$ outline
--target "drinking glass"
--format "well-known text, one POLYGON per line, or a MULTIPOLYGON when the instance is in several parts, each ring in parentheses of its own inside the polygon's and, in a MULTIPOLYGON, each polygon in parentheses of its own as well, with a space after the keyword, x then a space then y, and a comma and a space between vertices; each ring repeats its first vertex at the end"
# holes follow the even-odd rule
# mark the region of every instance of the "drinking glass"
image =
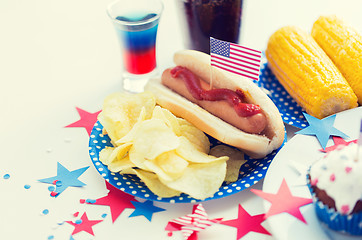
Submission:
POLYGON ((210 54, 210 37, 229 42, 238 43, 240 39, 242 22, 242 14, 243 0, 173 0, 175 1, 184 38, 185 48, 197 50, 210 54))
POLYGON ((117 34, 121 48, 121 52, 123 59, 123 72, 122 76, 124 89, 131 92, 142 92, 144 86, 147 82, 149 78, 157 74, 156 49, 156 42, 158 26, 163 9, 163 3, 159 0, 118 0, 108 5, 107 12, 113 24, 117 34))

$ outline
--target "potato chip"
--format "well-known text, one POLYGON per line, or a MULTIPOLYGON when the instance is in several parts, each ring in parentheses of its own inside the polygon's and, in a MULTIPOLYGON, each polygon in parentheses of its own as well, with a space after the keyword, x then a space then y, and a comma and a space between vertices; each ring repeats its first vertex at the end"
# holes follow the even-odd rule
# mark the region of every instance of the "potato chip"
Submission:
POLYGON ((98 119, 106 130, 112 142, 115 142, 125 135, 131 130, 133 126, 137 121, 140 114, 142 108, 144 107, 147 120, 152 116, 152 112, 155 106, 155 98, 153 94, 148 92, 138 94, 116 93, 110 95, 105 98, 103 105, 102 112, 98 115, 98 119))
POLYGON ((165 185, 162 183, 160 181, 156 174, 139 169, 135 169, 133 170, 137 175, 153 193, 160 197, 166 198, 171 197, 177 196, 181 194, 181 192, 170 188, 165 185))
MULTIPOLYGON (((110 165, 114 162, 120 160, 124 158, 128 155, 128 151, 129 151, 132 145, 131 143, 127 143, 117 147, 107 147, 101 150, 100 155, 99 153, 99 158, 102 163, 106 165, 110 165)), ((108 170, 112 171, 111 169, 108 170)))
POLYGON ((145 167, 149 171, 154 173, 160 178, 164 179, 166 181, 173 181, 174 179, 169 175, 162 170, 154 161, 146 160, 143 163, 145 167))
POLYGON ((192 124, 184 119, 180 118, 177 118, 178 121, 180 126, 181 132, 181 134, 187 138, 191 142, 196 145, 200 147, 200 150, 206 153, 208 153, 210 149, 210 143, 208 138, 205 133, 200 130, 197 128, 192 124))
POLYGON ((132 145, 132 143, 126 143, 119 146, 115 147, 112 153, 109 157, 109 160, 108 160, 110 163, 118 159, 123 159, 126 155, 130 149, 132 145))
POLYGON ((114 147, 106 147, 100 151, 99 155, 99 159, 103 164, 108 165, 111 161, 110 157, 114 149, 114 147))
POLYGON ((228 158, 227 156, 217 158, 211 155, 209 155, 203 152, 199 151, 197 147, 189 141, 186 137, 182 136, 180 137, 179 138, 180 142, 179 146, 176 150, 177 154, 185 159, 190 162, 197 163, 208 163, 216 161, 223 160, 225 161, 229 159, 228 158))
POLYGON ((144 164, 147 169, 155 173, 162 178, 168 181, 176 180, 177 178, 181 177, 189 164, 188 162, 179 156, 173 151, 171 151, 162 154, 152 161, 148 160, 144 161, 144 164))
POLYGON ((164 121, 168 127, 170 127, 177 136, 180 136, 181 134, 180 126, 178 121, 176 117, 168 110, 159 106, 156 106, 154 109, 152 117, 152 119, 160 119, 164 121))
POLYGON ((195 126, 186 120, 182 118, 176 117, 178 122, 180 126, 184 125, 195 126))
POLYGON ((226 164, 225 160, 220 160, 207 163, 199 163, 189 164, 185 171, 183 175, 177 179, 173 181, 168 181, 158 176, 161 182, 170 188, 178 191, 183 192, 197 199, 204 199, 213 196, 215 192, 217 192, 224 180, 226 172, 226 164))
POLYGON ((121 106, 118 107, 118 102, 120 102, 120 99, 123 98, 131 97, 131 95, 129 94, 123 93, 125 94, 119 93, 113 93, 108 96, 104 99, 102 111, 98 116, 98 118, 101 123, 106 130, 111 139, 115 139, 117 135, 115 131, 116 131, 116 125, 123 120, 127 121, 126 120, 128 119, 125 119, 125 115, 122 110, 121 106))
POLYGON ((176 149, 179 145, 179 138, 175 134, 162 120, 158 119, 150 119, 142 122, 135 133, 135 137, 133 141, 133 148, 138 152, 143 155, 145 159, 150 160, 154 159, 161 154, 168 151, 176 149))
POLYGON ((119 173, 123 175, 123 174, 136 175, 136 172, 133 170, 137 168, 124 168, 126 169, 122 169, 119 173))
POLYGON ((208 137, 200 130, 194 126, 190 124, 182 124, 180 127, 180 129, 182 136, 186 137, 190 142, 196 146, 198 150, 202 152, 207 153, 210 151, 210 143, 208 137))
POLYGON ((128 156, 125 157, 121 159, 118 159, 112 162, 108 165, 108 169, 113 172, 119 172, 127 170, 127 169, 137 167, 130 161, 128 156))
POLYGON ((240 168, 246 161, 244 158, 244 153, 234 148, 224 145, 217 145, 210 150, 210 154, 217 157, 222 156, 228 156, 229 160, 227 162, 227 170, 225 180, 225 182, 233 182, 237 181, 239 176, 240 168))
POLYGON ((155 162, 163 171, 174 179, 175 179, 181 176, 189 165, 189 162, 187 161, 183 158, 178 155, 177 155, 175 151, 169 151, 171 152, 167 152, 160 155, 154 160, 155 162))
POLYGON ((138 128, 143 121, 146 120, 146 111, 144 107, 141 110, 141 111, 136 123, 135 123, 130 131, 124 136, 115 142, 116 146, 117 145, 123 144, 129 142, 133 142, 134 136, 135 138, 135 133, 137 132, 138 128))
POLYGON ((129 152, 129 157, 130 161, 134 164, 139 168, 144 170, 151 171, 151 170, 147 168, 144 164, 144 163, 146 160, 144 154, 138 151, 132 146, 129 152))

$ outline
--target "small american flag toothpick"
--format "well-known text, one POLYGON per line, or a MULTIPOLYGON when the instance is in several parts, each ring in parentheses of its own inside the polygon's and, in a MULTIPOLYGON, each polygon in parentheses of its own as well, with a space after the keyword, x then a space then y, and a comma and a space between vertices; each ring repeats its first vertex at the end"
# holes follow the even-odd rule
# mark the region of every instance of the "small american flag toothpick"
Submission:
POLYGON ((260 51, 245 47, 232 43, 226 41, 222 41, 214 38, 210 38, 210 45, 211 65, 230 72, 250 78, 254 80, 258 81, 260 69, 262 53, 260 51))

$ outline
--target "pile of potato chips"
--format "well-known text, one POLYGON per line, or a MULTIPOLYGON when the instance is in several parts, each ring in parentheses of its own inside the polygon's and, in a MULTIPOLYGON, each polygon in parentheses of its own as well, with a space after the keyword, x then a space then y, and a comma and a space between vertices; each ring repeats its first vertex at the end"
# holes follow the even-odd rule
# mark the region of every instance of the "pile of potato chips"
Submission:
POLYGON ((206 135, 186 120, 176 117, 168 110, 156 105, 155 97, 149 91, 138 94, 114 93, 105 98, 103 109, 98 118, 111 140, 113 147, 107 147, 101 150, 99 157, 103 164, 107 165, 110 171, 125 174, 136 174, 153 193, 161 197, 172 197, 185 193, 196 199, 203 199, 214 196, 224 181, 237 181, 240 166, 244 163, 243 154, 239 151, 226 146, 216 146, 223 149, 212 149, 217 157, 210 155, 210 142, 206 135), (229 153, 234 160, 232 165, 229 159, 224 153, 229 153), (228 168, 226 162, 228 160, 228 168))

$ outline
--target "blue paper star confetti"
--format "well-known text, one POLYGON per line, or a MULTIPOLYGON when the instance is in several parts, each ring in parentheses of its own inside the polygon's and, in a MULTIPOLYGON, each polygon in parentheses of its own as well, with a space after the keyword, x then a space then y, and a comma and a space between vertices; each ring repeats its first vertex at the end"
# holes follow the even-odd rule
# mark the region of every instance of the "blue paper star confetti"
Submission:
POLYGON ((55 185, 57 187, 53 191, 51 195, 55 197, 57 196, 69 187, 81 187, 85 185, 87 185, 86 184, 77 179, 90 167, 84 167, 76 170, 70 171, 58 162, 57 165, 57 175, 53 177, 37 180, 43 183, 46 183, 55 185))
POLYGON ((144 202, 139 202, 131 201, 135 208, 135 209, 129 217, 133 217, 142 215, 146 217, 149 221, 151 221, 153 213, 158 212, 165 211, 165 209, 154 206, 152 201, 148 200, 144 202))
POLYGON ((317 138, 323 149, 325 149, 330 136, 338 136, 344 138, 348 138, 348 136, 344 133, 334 127, 333 126, 336 116, 337 115, 333 115, 323 119, 319 119, 305 113, 303 113, 305 117, 309 124, 309 126, 295 133, 297 134, 310 135, 315 135, 317 138))

